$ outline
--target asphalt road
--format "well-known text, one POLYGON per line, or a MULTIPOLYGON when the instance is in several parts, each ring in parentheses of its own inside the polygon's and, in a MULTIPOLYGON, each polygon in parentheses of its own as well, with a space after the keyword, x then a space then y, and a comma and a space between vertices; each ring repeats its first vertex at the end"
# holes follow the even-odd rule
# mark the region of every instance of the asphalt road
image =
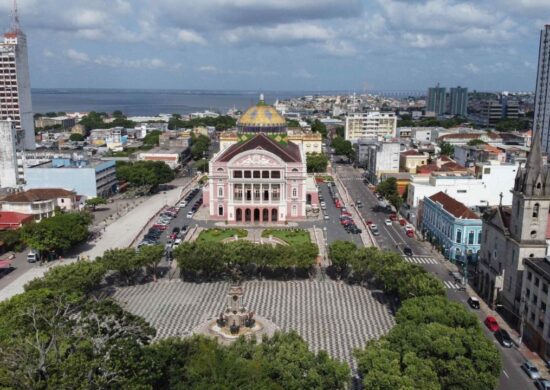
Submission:
MULTIPOLYGON (((384 222, 391 212, 378 211, 378 200, 363 182, 361 176, 362 170, 354 169, 351 165, 333 164, 336 172, 355 201, 360 200, 364 206, 361 211, 365 220, 372 220, 379 228, 381 236, 375 237, 382 249, 397 252, 402 254, 402 250, 405 245, 411 248, 415 256, 435 256, 427 244, 406 236, 404 230, 397 222, 393 222, 391 226, 387 226, 384 222)), ((498 388, 505 390, 519 390, 535 388, 534 384, 519 367, 525 359, 516 348, 505 348, 500 345, 489 330, 482 325, 484 331, 489 339, 493 341, 501 353, 503 367, 498 388)), ((450 300, 461 302, 482 321, 486 318, 484 313, 470 308, 467 304, 467 293, 456 289, 447 289, 447 294, 450 300)), ((454 278, 449 273, 448 269, 442 264, 419 264, 443 281, 454 282, 454 278)), ((543 372, 541 376, 550 377, 548 372, 543 372)))

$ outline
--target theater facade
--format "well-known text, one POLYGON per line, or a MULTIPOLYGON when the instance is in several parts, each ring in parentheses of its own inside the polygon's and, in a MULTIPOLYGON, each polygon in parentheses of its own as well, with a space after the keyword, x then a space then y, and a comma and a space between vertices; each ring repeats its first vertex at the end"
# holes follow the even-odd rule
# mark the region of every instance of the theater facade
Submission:
POLYGON ((209 219, 234 223, 283 223, 287 221, 297 221, 306 219, 306 210, 312 206, 318 206, 318 194, 313 178, 308 176, 306 166, 306 157, 302 147, 288 140, 285 133, 281 130, 284 120, 273 107, 265 105, 262 99, 259 104, 250 108, 238 121, 239 137, 237 141, 214 156, 210 162, 208 183, 203 190, 204 204, 209 206, 209 219), (250 114, 251 109, 257 114, 250 114))

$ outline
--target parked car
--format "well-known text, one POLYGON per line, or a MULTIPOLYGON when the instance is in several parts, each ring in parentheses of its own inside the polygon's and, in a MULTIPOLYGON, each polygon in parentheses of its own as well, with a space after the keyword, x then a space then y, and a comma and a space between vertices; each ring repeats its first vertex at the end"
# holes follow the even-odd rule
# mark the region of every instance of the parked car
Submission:
POLYGON ((402 218, 399 220, 399 222, 401 226, 405 226, 406 224, 406 220, 402 218))
POLYGON ((397 221, 397 215, 395 213, 391 213, 393 214, 390 214, 389 219, 392 221, 397 221))
POLYGON ((413 256, 413 253, 411 248, 407 246, 406 245, 403 249, 403 253, 407 256, 413 256))
POLYGON ((187 205, 187 201, 183 200, 185 201, 180 202, 179 205, 180 208, 185 208, 187 205))
POLYGON ((538 390, 550 390, 550 382, 548 379, 542 378, 537 378, 534 383, 538 390))
POLYGON ((391 226, 392 225, 392 221, 391 219, 387 219, 386 218, 385 223, 387 226, 391 226))
POLYGON ((187 218, 192 218, 194 214, 194 213, 193 211, 189 211, 187 214, 187 218))
POLYGON ((34 263, 38 261, 39 259, 38 252, 34 250, 31 250, 27 255, 27 262, 32 263, 34 263))
POLYGON ((371 224, 372 226, 373 222, 372 220, 367 220, 367 222, 366 222, 369 227, 371 224))
POLYGON ((510 336, 506 330, 501 328, 496 331, 495 331, 494 335, 495 337, 503 347, 510 348, 513 346, 513 342, 510 336))
POLYGON ((487 316, 484 322, 484 323, 491 332, 495 332, 500 329, 500 328, 497 321, 496 321, 495 317, 491 316, 487 316))
POLYGON ((470 296, 467 301, 468 305, 472 308, 478 310, 480 309, 480 303, 478 298, 476 297, 470 296))
POLYGON ((414 231, 412 230, 406 230, 406 235, 411 238, 415 237, 414 236, 414 231))
POLYGON ((352 214, 348 212, 341 212, 341 216, 347 216, 352 217, 352 214))
POLYGON ((521 366, 522 369, 530 378, 531 379, 535 380, 541 378, 540 371, 539 373, 538 369, 531 361, 527 360, 521 366))
POLYGON ((173 246, 176 247, 181 244, 182 240, 181 238, 176 238, 174 241, 174 242, 173 246))
POLYGON ((363 205, 361 201, 357 201, 356 203, 356 207, 358 208, 362 208, 363 206, 363 205))
POLYGON ((168 225, 162 224, 160 224, 156 223, 156 224, 152 226, 159 230, 163 231, 167 229, 168 225))
POLYGON ((324 219, 327 220, 331 219, 330 218, 329 215, 325 213, 324 215, 324 219))
POLYGON ((186 233, 188 229, 188 225, 183 225, 181 228, 180 232, 182 233, 186 233))

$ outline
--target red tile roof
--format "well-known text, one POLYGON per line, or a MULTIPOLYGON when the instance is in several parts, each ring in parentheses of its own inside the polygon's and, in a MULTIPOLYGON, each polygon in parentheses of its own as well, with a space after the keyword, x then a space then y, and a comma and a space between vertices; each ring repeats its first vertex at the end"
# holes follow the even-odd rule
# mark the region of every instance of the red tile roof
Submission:
POLYGON ((455 162, 448 162, 444 164, 438 169, 438 171, 443 172, 447 172, 462 171, 466 170, 466 168, 455 162))
POLYGON ((23 192, 19 192, 9 195, 1 200, 5 202, 22 203, 28 203, 53 199, 71 197, 76 195, 75 192, 69 191, 64 189, 56 188, 45 188, 41 189, 31 189, 23 192))
POLYGON ((440 203, 444 209, 449 213, 457 218, 464 219, 480 219, 480 217, 463 204, 455 199, 443 192, 439 192, 429 197, 433 202, 440 203))
POLYGON ((401 156, 423 156, 423 154, 413 149, 412 149, 401 153, 401 156))
POLYGON ((291 142, 284 146, 271 139, 264 134, 260 133, 243 143, 232 145, 223 152, 218 161, 227 162, 237 155, 249 150, 260 149, 270 152, 281 158, 284 162, 301 162, 301 154, 298 145, 291 142))
POLYGON ((12 229, 16 229, 20 227, 20 226, 33 220, 33 216, 31 215, 21 213, 5 211, 0 211, 0 230, 12 229))

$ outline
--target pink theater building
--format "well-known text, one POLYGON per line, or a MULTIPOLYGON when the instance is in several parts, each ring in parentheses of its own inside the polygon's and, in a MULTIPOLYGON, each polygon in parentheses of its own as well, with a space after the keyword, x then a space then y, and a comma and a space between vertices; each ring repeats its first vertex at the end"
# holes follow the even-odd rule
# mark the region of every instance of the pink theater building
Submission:
POLYGON ((272 223, 305 220, 308 207, 318 206, 318 193, 312 177, 307 176, 305 154, 299 146, 291 142, 284 143, 278 142, 263 133, 258 133, 248 140, 232 145, 215 156, 210 163, 208 185, 203 189, 204 203, 209 206, 210 219, 238 223, 272 223))

